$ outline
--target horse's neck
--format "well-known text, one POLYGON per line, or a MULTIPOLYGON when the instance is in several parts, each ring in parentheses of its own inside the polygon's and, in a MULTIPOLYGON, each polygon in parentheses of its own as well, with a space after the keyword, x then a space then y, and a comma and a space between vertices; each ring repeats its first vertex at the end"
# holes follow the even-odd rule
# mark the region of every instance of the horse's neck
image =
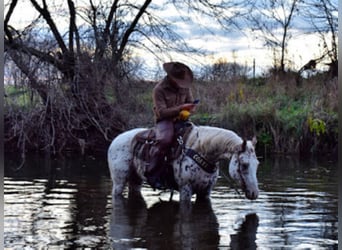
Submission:
POLYGON ((232 131, 227 130, 220 128, 204 126, 199 126, 194 129, 190 135, 187 144, 188 146, 197 151, 207 158, 214 160, 225 159, 230 158, 233 153, 236 146, 242 143, 242 139, 238 135, 232 131))

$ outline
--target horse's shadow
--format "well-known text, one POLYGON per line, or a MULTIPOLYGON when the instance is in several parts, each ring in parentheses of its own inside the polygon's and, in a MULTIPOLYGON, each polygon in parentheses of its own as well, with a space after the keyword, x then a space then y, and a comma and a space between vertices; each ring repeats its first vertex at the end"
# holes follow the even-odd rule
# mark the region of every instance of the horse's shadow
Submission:
MULTIPOLYGON (((210 201, 195 202, 188 210, 182 209, 179 202, 171 201, 159 201, 148 208, 142 196, 141 197, 125 198, 115 199, 112 212, 110 226, 110 234, 113 249, 128 249, 135 248, 158 249, 218 249, 220 244, 219 225, 217 218, 213 211, 210 201)), ((254 218, 246 216, 246 219, 237 235, 231 236, 231 246, 234 250, 240 243, 241 239, 253 241, 248 243, 252 246, 255 241, 256 228, 252 228, 244 226, 246 223, 257 227, 257 223, 253 223, 254 218), (254 241, 252 237, 248 238, 247 235, 254 232, 254 241)))

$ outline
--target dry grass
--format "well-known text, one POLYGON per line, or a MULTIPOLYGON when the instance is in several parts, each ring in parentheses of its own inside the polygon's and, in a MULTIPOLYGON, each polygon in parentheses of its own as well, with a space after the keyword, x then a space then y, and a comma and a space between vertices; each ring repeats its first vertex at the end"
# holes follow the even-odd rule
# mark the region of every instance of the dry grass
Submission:
MULTIPOLYGON (((324 75, 318 75, 309 79, 303 79, 298 83, 296 76, 291 74, 269 76, 252 80, 243 78, 234 80, 234 82, 210 82, 196 81, 192 89, 195 98, 201 99, 196 114, 191 118, 195 124, 216 126, 234 130, 243 137, 250 138, 256 134, 258 138, 258 148, 268 152, 297 153, 332 152, 337 149, 338 100, 337 79, 329 79, 324 75)), ((23 99, 23 95, 18 95, 16 101, 6 102, 5 117, 5 140, 6 149, 14 151, 25 146, 25 151, 40 150, 49 148, 55 151, 61 151, 65 149, 79 151, 82 143, 90 151, 102 145, 104 150, 114 136, 121 131, 136 127, 148 127, 153 126, 152 96, 152 88, 157 83, 140 81, 131 81, 120 84, 120 88, 113 89, 107 84, 105 105, 96 104, 88 110, 81 110, 73 104, 67 102, 56 96, 51 107, 43 107, 38 102, 18 105, 18 101, 23 99), (121 98, 117 98, 118 93, 121 98)))

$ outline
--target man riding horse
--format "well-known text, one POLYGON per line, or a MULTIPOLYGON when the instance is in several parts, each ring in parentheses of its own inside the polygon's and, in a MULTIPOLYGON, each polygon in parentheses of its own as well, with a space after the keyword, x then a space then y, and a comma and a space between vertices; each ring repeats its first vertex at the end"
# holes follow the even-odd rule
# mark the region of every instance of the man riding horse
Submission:
POLYGON ((196 195, 196 199, 201 200, 208 199, 219 175, 219 161, 229 159, 229 174, 236 184, 244 191, 246 198, 253 200, 257 198, 259 192, 256 174, 259 163, 255 153, 256 138, 249 140, 243 139, 233 131, 221 128, 208 126, 194 126, 183 118, 195 111, 195 105, 190 89, 193 78, 192 72, 186 65, 176 62, 171 62, 163 65, 167 75, 161 82, 157 84, 153 91, 154 109, 156 124, 153 128, 135 128, 124 132, 114 138, 108 150, 107 158, 113 185, 112 192, 114 198, 122 196, 125 188, 128 186, 129 195, 141 195, 142 184, 145 180, 155 189, 168 189, 178 191, 181 203, 186 207, 190 204, 192 195, 196 195))
POLYGON ((189 115, 194 112, 196 104, 194 102, 192 93, 190 88, 193 81, 193 73, 187 65, 179 62, 171 62, 162 64, 167 76, 153 88, 153 102, 154 106, 153 109, 155 116, 156 142, 151 153, 151 159, 146 176, 149 183, 156 188, 161 188, 160 178, 157 173, 159 168, 163 166, 163 162, 174 137, 174 125, 182 111, 187 111, 189 115))

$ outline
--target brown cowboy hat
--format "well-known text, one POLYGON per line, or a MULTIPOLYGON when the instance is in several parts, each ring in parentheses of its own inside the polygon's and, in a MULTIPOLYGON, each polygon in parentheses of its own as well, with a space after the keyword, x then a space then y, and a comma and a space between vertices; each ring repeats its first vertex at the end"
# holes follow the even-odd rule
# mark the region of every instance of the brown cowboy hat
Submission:
POLYGON ((175 81, 180 88, 188 88, 190 87, 193 80, 193 73, 189 67, 182 63, 178 62, 169 62, 163 64, 163 67, 169 77, 174 81, 175 81))

